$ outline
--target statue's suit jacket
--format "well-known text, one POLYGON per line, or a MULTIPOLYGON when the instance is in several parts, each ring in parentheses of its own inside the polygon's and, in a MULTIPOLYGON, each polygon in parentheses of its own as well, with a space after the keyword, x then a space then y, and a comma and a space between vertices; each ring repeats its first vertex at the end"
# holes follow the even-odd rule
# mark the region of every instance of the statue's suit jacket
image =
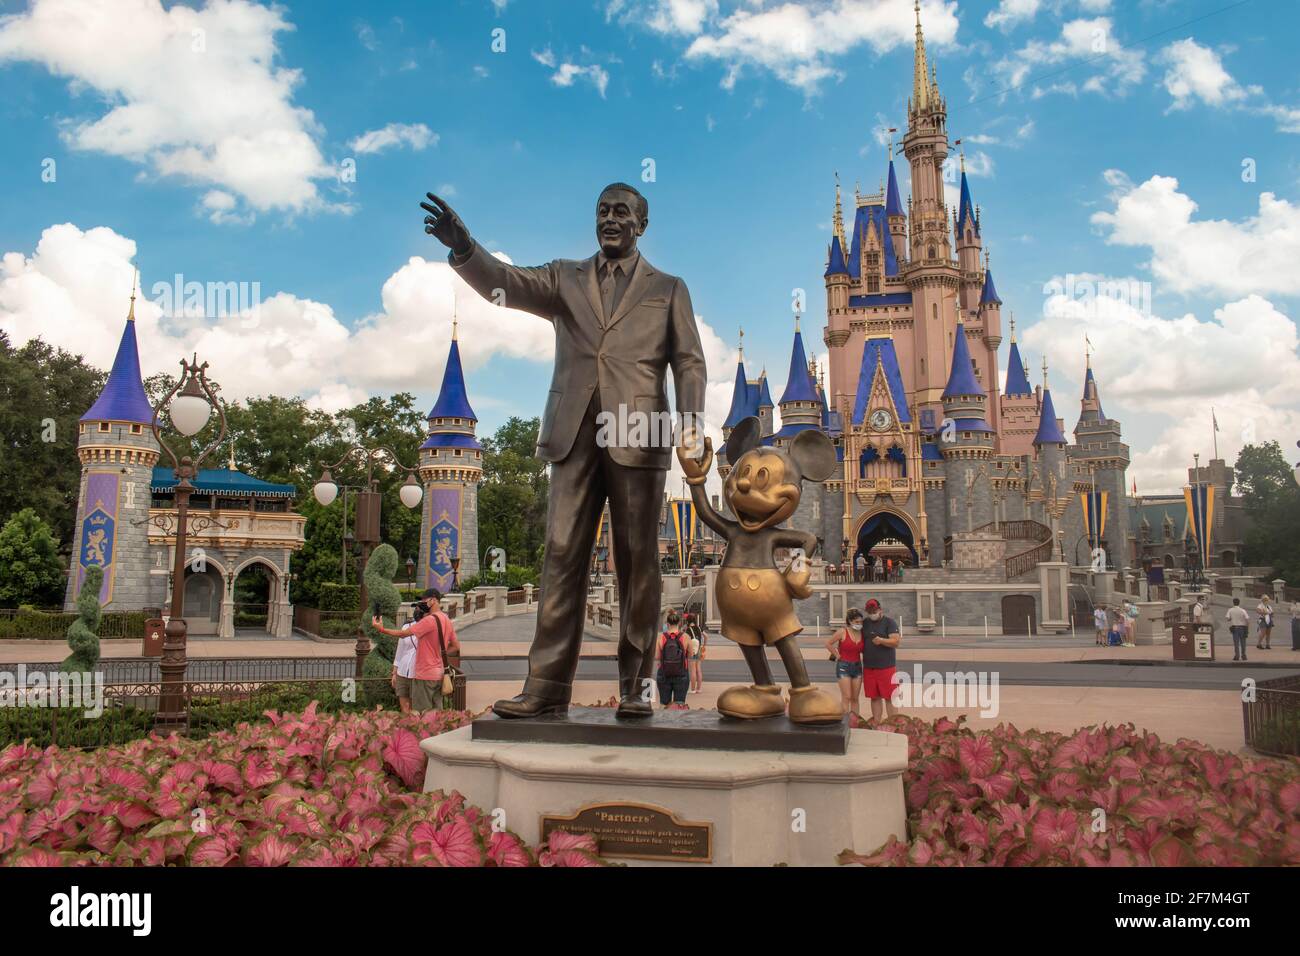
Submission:
MULTIPOLYGON (((677 414, 703 414, 707 370, 686 284, 679 278, 655 269, 643 254, 613 315, 605 319, 600 295, 596 256, 583 260, 556 260, 538 267, 518 267, 499 261, 476 243, 465 259, 448 258, 465 281, 487 300, 543 317, 554 323, 556 339, 555 368, 538 440, 537 455, 550 463, 564 460, 569 454, 594 392, 598 394, 600 410, 618 416, 620 411, 652 413, 667 412, 666 369, 672 367, 677 414)), ((669 447, 620 447, 616 442, 607 449, 614 462, 627 467, 668 469, 672 451, 669 447)))

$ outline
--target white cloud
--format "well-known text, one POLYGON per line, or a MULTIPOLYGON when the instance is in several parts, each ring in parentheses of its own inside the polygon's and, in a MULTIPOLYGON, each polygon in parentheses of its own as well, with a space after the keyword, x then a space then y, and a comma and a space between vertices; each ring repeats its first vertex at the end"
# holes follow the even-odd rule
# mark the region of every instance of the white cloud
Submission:
MULTIPOLYGON (((768 7, 756 3, 738 8, 716 22, 705 25, 686 50, 686 59, 717 61, 727 69, 720 85, 731 90, 744 69, 753 68, 769 71, 786 83, 810 95, 816 93, 823 82, 838 75, 831 61, 865 44, 877 55, 914 42, 916 19, 910 5, 879 0, 816 0, 806 4, 784 2, 768 7)), ((956 3, 949 0, 926 0, 921 13, 927 43, 942 45, 954 43, 957 29, 956 3)))
POLYGON ((1109 95, 1123 95, 1133 85, 1142 80, 1146 72, 1144 56, 1140 50, 1125 48, 1114 35, 1112 20, 1107 17, 1074 19, 1064 24, 1059 38, 1051 43, 1036 39, 993 65, 993 71, 1007 89, 1026 86, 1032 99, 1054 93, 1077 95, 1080 91, 1109 95), (1070 79, 1044 84, 1034 81, 1035 75, 1045 81, 1076 66, 1090 66, 1096 71, 1079 85, 1070 79))
POLYGON ((1037 14, 1042 0, 1000 0, 998 7, 987 14, 984 20, 985 26, 1004 30, 1009 29, 1021 23, 1032 20, 1037 14))
MULTIPOLYGON (((1107 414, 1122 420, 1132 451, 1130 474, 1142 492, 1171 491, 1180 487, 1195 452, 1207 460, 1212 451, 1211 406, 1219 420, 1219 454, 1231 463, 1244 444, 1279 439, 1286 447, 1300 430, 1300 338, 1294 321, 1260 295, 1248 295, 1216 309, 1212 320, 1202 320, 1190 313, 1174 318, 1161 318, 1141 304, 1118 297, 1069 295, 1062 291, 1045 299, 1043 319, 1023 332, 1022 347, 1047 355, 1054 368, 1051 376, 1056 407, 1070 429, 1077 419, 1082 369, 1061 362, 1080 353, 1080 328, 1085 326, 1093 347, 1093 367, 1107 414), (1152 438, 1135 443, 1133 432, 1153 427, 1152 438)), ((1135 280, 1078 275, 1078 280, 1127 287, 1135 280)), ((1069 287, 1059 276, 1054 291, 1069 287)))
MULTIPOLYGON (((173 284, 173 277, 143 277, 135 309, 143 375, 175 370, 179 357, 197 352, 229 401, 267 394, 301 395, 311 406, 333 412, 377 395, 406 389, 431 400, 438 390, 450 336, 454 301, 463 365, 471 373, 498 355, 550 364, 554 355, 554 331, 548 322, 533 315, 492 305, 473 292, 442 258, 429 260, 416 256, 403 263, 382 285, 379 310, 348 327, 329 305, 282 291, 261 299, 260 307, 240 315, 169 314, 153 296, 173 284)), ((45 229, 33 253, 9 252, 0 259, 0 327, 16 346, 36 337, 83 356, 102 369, 111 365, 121 334, 133 277, 136 242, 104 226, 84 230, 68 222, 45 229)), ((707 385, 706 431, 720 448, 721 426, 729 406, 736 355, 702 319, 697 324, 711 377, 707 385)), ((183 281, 236 281, 237 277, 186 276, 183 281)), ((490 395, 476 396, 470 382, 471 403, 489 405, 490 395)), ((535 396, 538 415, 544 394, 535 396)))
MULTIPOLYGON (((536 62, 553 71, 550 80, 556 86, 566 88, 573 86, 576 80, 585 79, 595 87, 601 97, 605 97, 609 79, 608 71, 596 64, 582 65, 571 62, 561 62, 549 46, 541 51, 532 51, 531 55, 536 62)), ((584 48, 583 53, 591 53, 584 48)))
POLYGON ((38 64, 68 81, 74 93, 92 89, 106 109, 98 118, 68 120, 62 134, 72 148, 102 152, 140 163, 162 176, 174 176, 235 195, 254 210, 312 211, 325 206, 316 183, 334 176, 318 148, 319 127, 311 111, 293 103, 293 93, 301 81, 300 71, 276 65, 277 34, 293 29, 282 9, 239 0, 210 0, 202 9, 178 4, 165 7, 157 0, 34 0, 27 11, 0 19, 0 64, 24 61, 38 64))
POLYGON ((1206 292, 1228 295, 1269 294, 1300 295, 1300 272, 1294 265, 1300 258, 1300 207, 1267 192, 1260 193, 1258 215, 1240 221, 1193 219, 1198 204, 1178 190, 1178 179, 1156 175, 1135 188, 1120 171, 1109 170, 1106 179, 1115 187, 1113 211, 1095 212, 1091 222, 1108 230, 1108 244, 1150 247, 1152 275, 1169 287, 1181 293, 1206 292))
POLYGON ((349 144, 350 149, 359 154, 374 154, 393 147, 407 146, 415 151, 421 151, 432 145, 437 145, 440 137, 423 123, 410 124, 390 123, 380 129, 368 131, 354 138, 349 144))
POLYGON ((1249 92, 1237 83, 1225 69, 1219 56, 1215 51, 1188 38, 1171 43, 1156 58, 1156 62, 1169 66, 1163 79, 1165 88, 1174 99, 1171 109, 1189 109, 1197 99, 1210 106, 1221 107, 1245 99, 1249 92))

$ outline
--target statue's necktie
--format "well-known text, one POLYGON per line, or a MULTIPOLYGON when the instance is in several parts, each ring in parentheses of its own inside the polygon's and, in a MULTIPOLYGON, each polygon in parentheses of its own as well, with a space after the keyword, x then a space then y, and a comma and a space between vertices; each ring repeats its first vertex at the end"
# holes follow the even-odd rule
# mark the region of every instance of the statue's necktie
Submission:
POLYGON ((612 318, 618 301, 617 291, 618 279, 622 274, 622 268, 621 264, 606 263, 600 287, 603 312, 603 321, 607 324, 612 318))

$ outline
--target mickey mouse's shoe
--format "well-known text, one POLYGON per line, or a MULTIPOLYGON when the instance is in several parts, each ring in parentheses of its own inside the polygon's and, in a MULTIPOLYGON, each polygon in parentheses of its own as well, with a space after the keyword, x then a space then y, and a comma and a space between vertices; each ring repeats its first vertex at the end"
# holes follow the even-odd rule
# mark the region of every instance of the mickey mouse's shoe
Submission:
POLYGON ((786 709, 780 689, 773 685, 732 686, 720 695, 716 705, 719 712, 727 716, 743 719, 758 719, 782 715, 786 709))
POLYGON ((802 724, 832 724, 840 722, 843 718, 840 700, 813 686, 790 689, 789 718, 792 722, 802 724))

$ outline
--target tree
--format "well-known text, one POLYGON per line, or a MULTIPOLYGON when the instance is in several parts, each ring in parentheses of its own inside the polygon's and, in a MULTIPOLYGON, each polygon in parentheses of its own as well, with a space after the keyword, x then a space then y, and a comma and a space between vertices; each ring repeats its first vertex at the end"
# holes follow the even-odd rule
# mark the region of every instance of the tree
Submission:
POLYGON ((480 566, 485 563, 487 548, 504 547, 509 564, 538 568, 545 539, 546 510, 549 485, 545 462, 534 455, 541 419, 522 419, 512 416, 492 437, 484 439, 483 482, 479 491, 479 530, 480 566))
POLYGON ((1291 467, 1284 457, 1278 442, 1273 441, 1260 445, 1247 445, 1242 449, 1235 466, 1236 487, 1242 498, 1249 525, 1244 544, 1243 560, 1248 564, 1271 566, 1275 574, 1290 582, 1300 582, 1300 490, 1293 477, 1291 467))
POLYGON ((6 334, 0 330, 0 450, 0 522, 26 508, 33 508, 49 523, 56 542, 71 542, 80 483, 80 465, 76 451, 79 419, 94 403, 105 382, 106 374, 85 363, 82 358, 35 339, 14 350, 6 334))
POLYGON ((58 554, 58 546, 50 528, 32 508, 24 508, 12 517, 0 530, 0 606, 13 607, 23 605, 50 606, 61 604, 64 581, 64 565, 58 554))

